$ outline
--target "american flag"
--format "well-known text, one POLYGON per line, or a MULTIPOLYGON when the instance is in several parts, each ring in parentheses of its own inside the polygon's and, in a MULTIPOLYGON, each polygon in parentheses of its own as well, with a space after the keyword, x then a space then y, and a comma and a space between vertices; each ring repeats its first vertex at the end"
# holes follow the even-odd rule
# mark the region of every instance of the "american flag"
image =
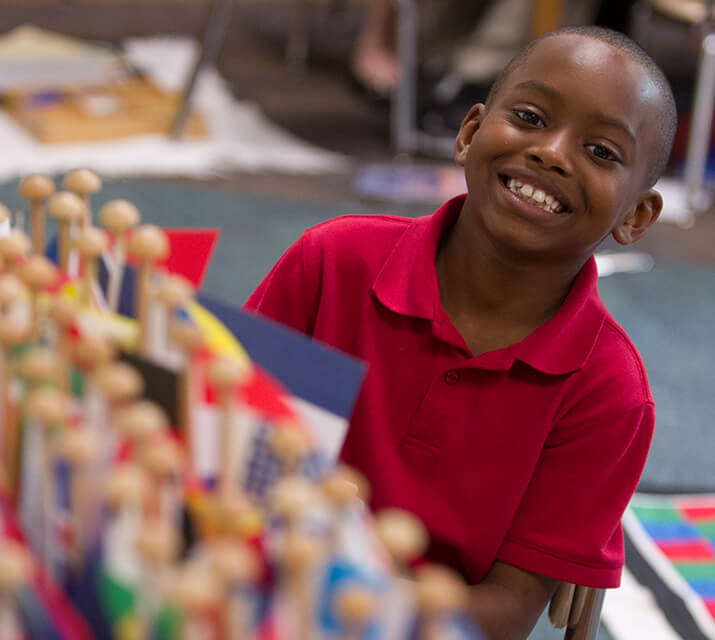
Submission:
MULTIPOLYGON (((269 440, 272 426, 264 423, 258 425, 254 432, 244 466, 245 472, 243 483, 245 490, 259 498, 264 498, 267 492, 282 475, 283 462, 272 451, 269 440)), ((298 461, 297 470, 298 474, 311 479, 318 479, 328 471, 328 460, 317 451, 312 451, 298 461)))

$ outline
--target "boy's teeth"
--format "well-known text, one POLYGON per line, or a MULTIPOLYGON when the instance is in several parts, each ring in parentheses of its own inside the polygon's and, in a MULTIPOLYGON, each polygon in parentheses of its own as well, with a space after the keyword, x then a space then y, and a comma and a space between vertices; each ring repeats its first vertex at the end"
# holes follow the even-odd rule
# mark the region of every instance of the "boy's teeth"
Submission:
POLYGON ((529 201, 548 211, 556 213, 563 211, 563 207, 559 201, 550 194, 547 194, 543 189, 536 188, 517 179, 510 177, 507 181, 507 186, 511 191, 524 199, 529 201))

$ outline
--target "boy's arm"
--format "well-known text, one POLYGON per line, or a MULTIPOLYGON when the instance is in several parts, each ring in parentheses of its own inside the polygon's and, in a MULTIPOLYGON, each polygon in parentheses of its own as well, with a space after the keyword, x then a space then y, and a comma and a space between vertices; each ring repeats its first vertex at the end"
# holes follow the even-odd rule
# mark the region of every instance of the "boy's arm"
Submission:
POLYGON ((472 588, 470 607, 472 615, 488 640, 522 640, 527 638, 541 614, 554 594, 559 583, 558 580, 530 572, 496 560, 492 567, 482 582, 472 588))

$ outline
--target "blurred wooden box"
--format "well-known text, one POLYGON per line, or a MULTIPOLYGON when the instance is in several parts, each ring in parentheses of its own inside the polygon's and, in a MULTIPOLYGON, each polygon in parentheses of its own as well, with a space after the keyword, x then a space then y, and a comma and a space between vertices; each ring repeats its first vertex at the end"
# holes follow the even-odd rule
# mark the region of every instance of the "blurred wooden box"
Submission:
MULTIPOLYGON (((40 142, 51 144, 107 141, 147 134, 169 134, 179 103, 179 96, 166 93, 143 78, 132 78, 124 82, 106 87, 82 88, 67 90, 8 92, 3 95, 3 107, 40 142)), ((188 119, 185 132, 186 138, 201 138, 207 135, 206 124, 199 113, 194 112, 188 119)))

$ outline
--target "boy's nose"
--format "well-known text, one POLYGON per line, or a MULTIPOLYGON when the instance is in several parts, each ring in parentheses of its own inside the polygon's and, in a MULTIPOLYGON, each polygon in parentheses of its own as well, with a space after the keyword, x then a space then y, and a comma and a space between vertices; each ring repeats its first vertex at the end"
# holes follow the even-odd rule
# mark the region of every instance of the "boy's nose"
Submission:
POLYGON ((537 164, 543 169, 553 170, 561 175, 566 175, 570 173, 571 169, 569 157, 569 145, 568 134, 564 132, 548 135, 544 134, 529 150, 528 154, 530 159, 537 164))

